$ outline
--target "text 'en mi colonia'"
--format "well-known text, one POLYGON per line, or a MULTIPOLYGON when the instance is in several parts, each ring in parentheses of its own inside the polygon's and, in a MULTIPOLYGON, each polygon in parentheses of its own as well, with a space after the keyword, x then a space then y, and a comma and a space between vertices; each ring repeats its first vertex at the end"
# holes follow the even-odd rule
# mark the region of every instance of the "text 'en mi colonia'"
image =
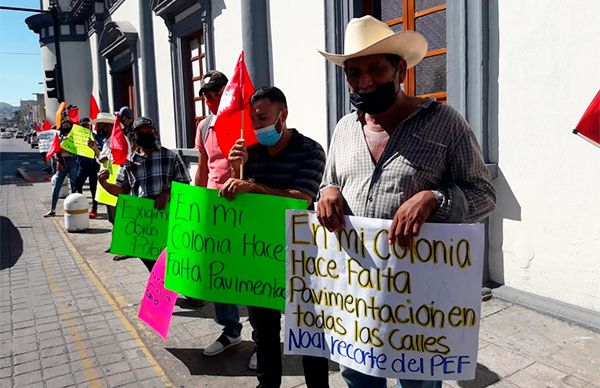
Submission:
MULTIPOLYGON (((345 251, 351 258, 367 258, 367 251, 373 252, 375 258, 382 260, 406 260, 413 264, 445 265, 462 269, 469 268, 472 264, 470 242, 465 239, 460 239, 455 243, 451 238, 450 242, 420 238, 415 238, 410 249, 402 248, 398 243, 388 244, 388 229, 377 230, 373 236, 366 236, 364 229, 346 229, 333 233, 318 223, 308 223, 308 214, 294 214, 291 223, 292 244, 299 246, 328 248, 333 247, 340 252, 345 251), (310 232, 310 240, 302 240, 299 236, 301 228, 308 228, 310 232), (369 240, 372 244, 370 251, 366 245, 369 240)), ((329 260, 320 258, 313 258, 315 271, 317 270, 316 266, 329 260)))

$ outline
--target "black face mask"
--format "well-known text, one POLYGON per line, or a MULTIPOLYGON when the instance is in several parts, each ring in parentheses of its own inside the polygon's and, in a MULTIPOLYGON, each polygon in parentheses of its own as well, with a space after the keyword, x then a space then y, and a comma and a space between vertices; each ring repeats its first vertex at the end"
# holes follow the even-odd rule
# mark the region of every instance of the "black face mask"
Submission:
POLYGON ((155 146, 156 140, 156 136, 153 134, 135 134, 133 139, 135 142, 137 144, 143 148, 148 149, 153 149, 155 146))
POLYGON ((68 135, 71 129, 71 128, 70 124, 69 126, 61 126, 60 129, 60 134, 64 136, 68 135))
POLYGON ((394 81, 390 81, 376 87, 376 91, 365 93, 350 93, 350 101, 359 111, 371 114, 379 114, 389 109, 395 102, 397 97, 397 93, 395 89, 395 85, 394 81))

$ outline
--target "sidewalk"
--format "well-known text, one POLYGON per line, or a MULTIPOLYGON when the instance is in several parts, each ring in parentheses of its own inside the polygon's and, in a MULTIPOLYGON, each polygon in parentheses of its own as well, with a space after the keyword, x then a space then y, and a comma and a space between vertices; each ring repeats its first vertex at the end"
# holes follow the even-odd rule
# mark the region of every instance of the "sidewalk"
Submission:
MULTIPOLYGON (((138 366, 145 365, 144 371, 154 375, 148 381, 158 384, 191 387, 256 387, 255 374, 246 368, 252 350, 251 333, 245 309, 241 313, 244 324, 242 345, 215 357, 205 358, 200 352, 220 334, 220 326, 213 322, 214 312, 211 304, 196 310, 175 308, 170 334, 165 343, 136 316, 148 274, 140 260, 111 261, 112 255, 103 252, 110 244, 111 225, 104 219, 91 220, 91 229, 85 233, 62 233, 62 217, 42 220, 41 216, 48 204, 49 184, 43 183, 30 187, 2 186, 2 206, 0 214, 10 218, 22 235, 24 251, 22 256, 12 269, 0 271, 0 313, 4 317, 7 311, 27 304, 25 311, 13 310, 11 325, 0 324, 0 388, 6 381, 21 382, 19 371, 29 368, 46 380, 48 366, 44 355, 32 364, 23 356, 5 351, 5 343, 11 342, 10 330, 16 330, 11 349, 34 348, 33 353, 44 353, 46 325, 37 327, 48 314, 60 319, 75 320, 71 326, 83 328, 76 336, 57 329, 66 341, 92 345, 102 343, 103 351, 112 351, 119 361, 115 366, 125 363, 138 385, 138 366), (29 345, 25 338, 37 330, 40 344, 29 345), (53 300, 56 308, 40 309, 39 305, 52 305, 53 300), (29 287, 28 297, 22 297, 21 289, 29 287)), ((600 334, 511 304, 494 299, 483 303, 477 376, 475 381, 444 382, 449 387, 600 387, 600 334)), ((304 387, 300 357, 285 356, 283 387, 304 387)), ((96 347, 93 360, 97 381, 111 385, 106 365, 96 347)), ((329 383, 333 387, 346 387, 333 364, 329 383)), ((82 368, 73 360, 68 365, 72 374, 82 368)), ((99 212, 105 213, 102 204, 99 212)), ((70 348, 63 353, 69 355, 70 348)), ((144 381, 141 385, 151 386, 144 381)), ((396 386, 391 380, 389 386, 396 386)))
POLYGON ((136 331, 116 306, 99 279, 95 276, 68 240, 58 233, 54 221, 39 216, 47 209, 39 201, 49 193, 49 183, 28 186, 0 185, 0 209, 2 254, 0 276, 0 387, 58 387, 67 386, 106 387, 121 386, 142 387, 162 387, 170 383, 161 368, 144 346, 136 331))

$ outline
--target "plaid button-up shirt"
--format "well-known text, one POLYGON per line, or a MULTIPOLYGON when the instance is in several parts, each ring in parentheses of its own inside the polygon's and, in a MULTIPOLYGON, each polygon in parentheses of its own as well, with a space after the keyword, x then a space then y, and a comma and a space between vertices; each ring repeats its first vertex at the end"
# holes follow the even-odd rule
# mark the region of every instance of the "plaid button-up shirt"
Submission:
POLYGON ((346 202, 346 214, 375 218, 392 219, 399 206, 418 192, 425 190, 432 190, 438 200, 438 207, 428 221, 454 223, 480 221, 495 208, 495 191, 491 183, 491 179, 483 160, 481 150, 468 124, 453 108, 430 100, 422 105, 412 114, 402 121, 390 137, 383 153, 378 162, 373 161, 363 131, 363 125, 356 112, 344 116, 337 124, 331 143, 324 175, 320 188, 334 186, 339 188, 346 202))
POLYGON ((154 199, 162 193, 170 190, 172 181, 188 184, 191 180, 186 166, 177 153, 158 145, 150 155, 141 155, 137 150, 129 155, 125 164, 119 168, 116 181, 117 184, 127 184, 130 189, 130 195, 154 199))

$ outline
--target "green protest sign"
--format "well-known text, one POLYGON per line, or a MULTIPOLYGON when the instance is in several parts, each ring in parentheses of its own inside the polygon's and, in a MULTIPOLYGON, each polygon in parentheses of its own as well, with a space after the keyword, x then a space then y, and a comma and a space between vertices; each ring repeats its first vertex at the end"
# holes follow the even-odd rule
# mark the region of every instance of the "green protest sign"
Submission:
POLYGON ((117 205, 111 243, 110 252, 114 254, 132 256, 147 259, 156 260, 166 245, 169 215, 169 210, 168 206, 163 210, 159 210, 155 209, 155 201, 146 198, 142 198, 126 195, 119 195, 117 205))
POLYGON ((82 127, 78 125, 73 125, 72 129, 67 136, 61 143, 61 148, 66 151, 71 152, 71 153, 89 158, 94 158, 95 154, 93 150, 88 146, 88 140, 93 139, 92 133, 89 129, 82 127))
POLYGON ((219 197, 216 190, 173 183, 171 195, 165 287, 185 295, 216 302, 273 308, 283 310, 285 303, 285 262, 286 258, 285 237, 285 209, 306 209, 307 201, 259 194, 240 194, 232 201, 219 197))

